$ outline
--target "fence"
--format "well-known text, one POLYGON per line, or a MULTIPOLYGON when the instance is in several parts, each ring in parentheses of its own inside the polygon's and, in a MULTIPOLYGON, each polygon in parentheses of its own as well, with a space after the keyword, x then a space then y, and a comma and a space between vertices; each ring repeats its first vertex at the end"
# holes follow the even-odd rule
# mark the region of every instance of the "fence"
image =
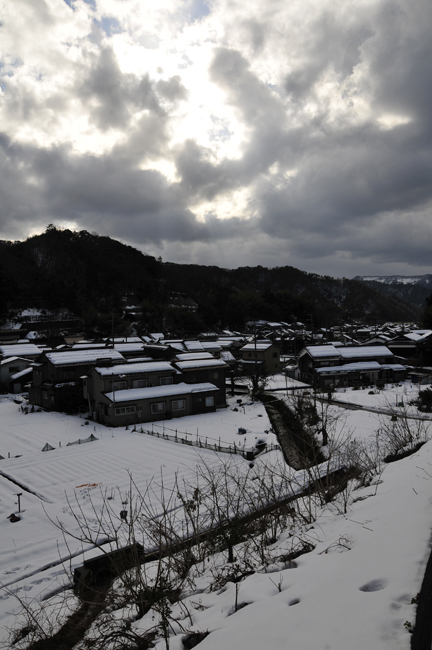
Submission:
POLYGON ((191 438, 181 437, 189 434, 175 430, 173 435, 167 434, 164 427, 161 432, 155 431, 152 424, 152 430, 134 427, 133 431, 182 444, 223 453, 236 454, 249 459, 251 454, 255 455, 281 449, 279 445, 274 444, 245 448, 245 446, 238 445, 234 442, 231 444, 221 443, 220 439, 214 443, 208 442, 207 436, 205 442, 199 437, 197 432, 195 440, 191 438))

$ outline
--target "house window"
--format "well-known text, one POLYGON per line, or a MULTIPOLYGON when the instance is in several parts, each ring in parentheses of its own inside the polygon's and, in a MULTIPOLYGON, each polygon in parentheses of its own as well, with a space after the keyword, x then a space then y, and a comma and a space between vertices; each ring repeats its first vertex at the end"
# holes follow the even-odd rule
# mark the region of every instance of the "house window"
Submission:
POLYGON ((277 354, 275 351, 273 354, 272 352, 272 356, 273 358, 277 358, 277 354))
POLYGON ((186 407, 186 400, 184 399, 176 399, 171 402, 171 409, 174 411, 184 411, 186 407))
POLYGON ((137 380, 133 380, 132 384, 133 388, 140 388, 147 387, 147 379, 135 379, 137 380))
POLYGON ((160 385, 169 385, 173 384, 173 378, 171 377, 161 377, 160 380, 160 385))
POLYGON ((184 410, 186 405, 186 401, 183 399, 179 399, 181 400, 176 400, 172 401, 172 411, 177 411, 184 410))
POLYGON ((209 396, 205 398, 205 405, 206 407, 210 407, 214 406, 214 398, 213 396, 209 396))
POLYGON ((126 388, 126 381, 117 381, 112 383, 112 390, 121 390, 126 388))
POLYGON ((131 414, 136 412, 136 406, 134 405, 132 406, 120 407, 116 407, 115 412, 116 415, 120 415, 131 414))
POLYGON ((214 379, 214 380, 219 378, 219 372, 215 371, 209 373, 209 379, 214 379))
POLYGON ((151 413, 153 414, 157 414, 165 412, 166 408, 166 403, 164 402, 160 402, 156 403, 153 403, 151 406, 151 413))

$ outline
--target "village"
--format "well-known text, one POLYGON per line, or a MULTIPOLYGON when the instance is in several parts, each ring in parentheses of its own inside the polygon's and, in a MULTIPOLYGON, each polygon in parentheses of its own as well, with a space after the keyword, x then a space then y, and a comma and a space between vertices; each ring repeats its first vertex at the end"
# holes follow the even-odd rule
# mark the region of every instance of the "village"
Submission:
POLYGON ((280 373, 318 389, 330 390, 339 387, 377 385, 410 379, 416 383, 429 380, 432 352, 432 330, 421 329, 415 324, 388 324, 372 327, 352 324, 314 331, 299 322, 293 324, 258 321, 249 322, 248 332, 203 333, 192 339, 169 338, 163 333, 151 333, 145 336, 115 337, 91 340, 70 332, 64 337, 64 322, 55 323, 53 315, 50 324, 50 337, 63 342, 50 348, 43 334, 48 316, 33 313, 31 317, 22 312, 8 327, 0 331, 0 385, 3 393, 28 393, 30 405, 48 410, 86 413, 90 419, 111 426, 121 426, 195 414, 226 406, 226 386, 234 393, 237 378, 255 378, 255 386, 268 375, 280 373))
MULTIPOLYGON (((314 578, 314 559, 330 553, 334 557, 375 555, 368 571, 359 559, 336 579, 337 588, 349 604, 352 580, 366 593, 392 585, 369 627, 350 648, 364 648, 365 638, 376 648, 407 648, 411 637, 405 622, 414 620, 410 601, 419 591, 427 555, 428 524, 422 518, 427 498, 429 440, 432 331, 413 324, 353 325, 313 331, 304 324, 249 321, 247 331, 208 332, 186 339, 160 333, 93 339, 65 328, 64 318, 56 335, 54 314, 50 315, 50 341, 45 338, 47 315, 28 310, 6 325, 1 342, 0 457, 2 551, 0 555, 0 572, 3 588, 0 615, 5 631, 2 647, 28 648, 58 633, 57 647, 84 648, 87 642, 103 649, 108 638, 98 634, 98 618, 82 632, 82 645, 59 639, 67 635, 69 615, 83 607, 82 579, 91 575, 92 562, 139 540, 150 567, 161 566, 157 553, 170 547, 155 541, 152 521, 163 522, 166 537, 177 540, 179 557, 186 557, 187 521, 197 507, 194 531, 209 531, 209 520, 216 538, 231 519, 248 522, 255 512, 266 512, 265 528, 246 526, 243 541, 231 542, 225 533, 217 551, 202 538, 194 552, 208 558, 209 570, 192 564, 187 573, 189 590, 168 561, 166 575, 183 592, 178 604, 170 605, 169 627, 157 603, 136 615, 109 615, 112 633, 125 635, 132 623, 135 646, 150 629, 154 643, 181 649, 191 642, 216 648, 225 628, 234 639, 244 635, 241 616, 253 631, 253 603, 268 609, 270 596, 288 594, 289 605, 308 599, 310 608, 305 620, 301 608, 292 608, 291 625, 297 626, 295 648, 316 647, 317 638, 334 639, 324 620, 344 609, 339 600, 329 603, 324 618, 312 634, 306 622, 310 616, 320 621, 319 602, 328 586, 328 577, 314 578), (391 527, 379 523, 395 498, 406 504, 407 526, 396 517, 391 527), (38 629, 27 622, 46 601, 52 613, 38 629), (380 529, 380 551, 375 538, 358 532, 380 529), (402 598, 399 612, 388 616, 392 601, 402 598), (398 534, 402 544, 388 554, 388 546, 398 534), (226 596, 216 597, 216 585, 226 585, 226 596), (218 485, 217 518, 211 497, 218 485), (380 504, 375 516, 366 507, 373 501, 380 504), (250 614, 231 616, 248 603, 250 614), (185 606, 190 613, 186 626, 181 621, 185 606), (398 459, 384 470, 384 457, 398 459), (305 596, 315 583, 316 599, 305 596), (265 584, 277 585, 270 595, 265 584), (299 440, 299 426, 307 438, 299 440), (389 578, 382 578, 384 563, 389 578)), ((339 625, 342 649, 351 635, 353 613, 346 612, 350 626, 339 625)), ((124 593, 123 578, 111 574, 112 594, 124 593)), ((158 588, 150 569, 145 588, 158 588)), ((117 613, 130 609, 126 595, 117 613)))

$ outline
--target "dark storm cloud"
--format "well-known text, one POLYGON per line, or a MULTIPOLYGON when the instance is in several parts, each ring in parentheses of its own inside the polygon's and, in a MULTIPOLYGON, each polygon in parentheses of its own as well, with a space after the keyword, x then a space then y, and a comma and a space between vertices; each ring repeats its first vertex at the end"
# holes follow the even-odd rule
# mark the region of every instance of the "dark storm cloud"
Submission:
MULTIPOLYGON (((280 1, 271 4, 287 22, 274 23, 268 6, 236 7, 236 29, 227 30, 205 72, 221 100, 221 114, 200 95, 181 66, 184 59, 193 67, 210 31, 200 36, 199 28, 214 15, 203 1, 188 5, 196 12, 193 36, 175 52, 178 62, 166 64, 173 77, 155 80, 149 74, 124 73, 103 30, 89 20, 86 45, 65 71, 66 85, 43 93, 34 79, 19 85, 13 77, 4 79, 5 113, 38 128, 68 118, 72 104, 87 125, 91 136, 107 135, 104 154, 79 154, 67 145, 20 144, 1 139, 0 157, 1 220, 16 224, 15 237, 31 225, 73 221, 88 229, 142 243, 184 242, 182 256, 188 247, 204 255, 223 238, 232 252, 232 266, 237 262, 235 252, 241 242, 243 258, 257 254, 261 240, 275 243, 279 256, 273 263, 286 263, 284 247, 300 259, 315 261, 340 254, 346 259, 430 265, 432 185, 432 3, 428 0, 380 0, 372 4, 310 2, 311 15, 292 12, 296 22, 292 27, 280 1), (233 217, 223 221, 217 219, 219 201, 228 201, 235 190, 244 191, 253 216, 249 221, 233 217), (191 107, 202 119, 195 135, 189 123, 187 135, 176 129, 196 95, 203 105, 191 107), (163 170, 163 162, 175 166, 179 182, 170 182, 151 165, 163 170), (232 112, 241 126, 242 140, 233 154, 229 143, 236 127, 232 112), (203 222, 193 214, 204 209, 199 202, 214 203, 203 222), (111 136, 116 143, 108 151, 111 136)), ((151 38, 155 48, 167 38, 156 31, 136 39, 151 38)), ((84 138, 77 127, 69 141, 83 148, 84 138)), ((41 22, 45 20, 46 4, 41 4, 41 22)), ((148 58, 157 70, 157 55, 148 58)), ((55 141, 40 136, 39 142, 55 141)))
POLYGON ((432 70, 432 4, 427 0, 417 0, 412 3, 385 3, 377 15, 376 26, 376 38, 365 45, 364 54, 368 59, 375 104, 392 112, 400 112, 414 119, 422 131, 422 136, 429 140, 431 136, 432 70))
POLYGON ((116 58, 111 48, 105 46, 97 56, 93 54, 89 55, 90 61, 90 68, 84 81, 78 83, 76 89, 77 96, 88 108, 97 127, 104 131, 110 128, 125 128, 129 123, 134 109, 146 109, 161 116, 163 112, 152 83, 147 75, 139 79, 136 75, 122 73, 120 69, 116 58))
MULTIPOLYGON (((216 187, 221 191, 257 178, 256 198, 260 205, 260 227, 267 235, 298 241, 299 252, 326 255, 337 249, 353 251, 353 255, 382 255, 382 260, 403 260, 415 265, 419 259, 419 247, 406 245, 407 229, 395 229, 388 238, 389 227, 380 226, 384 214, 394 211, 404 214, 412 225, 416 223, 419 208, 428 205, 432 198, 432 155, 430 122, 432 91, 431 4, 417 2, 407 8, 398 3, 387 3, 374 15, 359 12, 358 18, 338 37, 341 26, 326 15, 312 25, 311 42, 303 67, 286 77, 285 86, 294 102, 310 100, 314 85, 330 67, 342 79, 349 78, 356 66, 362 63, 368 70, 367 82, 371 96, 372 106, 393 116, 407 118, 409 122, 386 129, 376 123, 374 115, 356 126, 332 119, 324 103, 312 119, 304 115, 303 125, 292 128, 277 96, 256 78, 240 53, 224 48, 217 49, 210 71, 212 80, 226 90, 229 102, 241 112, 243 120, 252 130, 241 160, 229 165, 212 165, 196 147, 189 146, 183 151, 178 170, 196 194, 204 187, 206 196, 216 196, 216 187), (293 178, 272 181, 260 175, 276 161, 285 169, 297 168, 293 178), (305 233, 305 229, 314 235, 314 244, 305 233)), ((419 223, 425 241, 432 244, 432 234, 427 220, 419 223)), ((421 264, 428 263, 425 254, 420 254, 421 264)))
MULTIPOLYGON (((285 77, 284 88, 291 100, 295 103, 309 99, 314 90, 314 86, 329 69, 337 74, 340 80, 352 74, 354 68, 361 60, 361 46, 369 38, 373 36, 370 13, 355 12, 349 17, 344 16, 344 20, 337 18, 326 9, 323 14, 308 26, 301 59, 285 77)), ((286 46, 289 52, 289 41, 286 46)))
POLYGON ((233 219, 223 222, 210 217, 206 223, 198 221, 188 208, 178 184, 169 184, 160 172, 126 167, 123 160, 109 156, 75 155, 65 147, 42 150, 29 146, 13 146, 4 135, 0 140, 0 160, 2 171, 0 179, 0 193, 4 199, 2 217, 5 223, 15 221, 17 233, 39 222, 41 218, 46 222, 75 221, 87 229, 94 229, 120 237, 131 238, 138 242, 151 242, 159 244, 164 240, 186 241, 228 237, 237 231, 241 221, 233 219))

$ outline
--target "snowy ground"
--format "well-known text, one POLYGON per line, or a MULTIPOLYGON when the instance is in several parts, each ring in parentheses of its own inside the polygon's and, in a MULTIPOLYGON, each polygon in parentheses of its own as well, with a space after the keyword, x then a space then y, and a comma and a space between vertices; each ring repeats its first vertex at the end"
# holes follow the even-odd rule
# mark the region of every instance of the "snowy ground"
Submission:
MULTIPOLYGON (((250 603, 234 614, 235 584, 229 583, 223 592, 208 591, 210 576, 205 573, 196 586, 204 591, 189 598, 193 621, 187 628, 212 632, 201 644, 202 649, 241 647, 304 650, 409 649, 410 637, 403 623, 415 621, 415 607, 410 601, 419 591, 428 555, 432 516, 432 445, 430 441, 414 455, 385 467, 379 483, 352 493, 348 512, 344 514, 341 504, 331 504, 317 513, 317 520, 306 533, 316 549, 296 560, 297 568, 286 569, 276 564, 273 573, 258 572, 239 583, 239 602, 250 603)), ((110 429, 57 413, 23 414, 10 397, 0 399, 0 454, 6 457, 0 462, 0 580, 5 587, 0 594, 0 621, 5 630, 18 606, 9 590, 31 599, 54 592, 65 577, 60 558, 80 552, 80 545, 74 541, 67 549, 61 534, 47 516, 69 522, 67 498, 74 500, 87 512, 101 501, 103 493, 113 494, 120 509, 121 495, 129 490, 129 472, 142 490, 149 480, 160 482, 162 475, 165 487, 174 485, 176 477, 192 477, 197 462, 220 464, 223 454, 193 448, 124 429, 110 429), (21 522, 10 523, 6 517, 17 510, 17 492, 21 492, 21 522), (87 437, 91 432, 99 439, 94 442, 66 447, 68 442, 87 437), (56 448, 52 452, 40 452, 46 442, 56 448)), ((238 404, 235 397, 228 408, 211 414, 167 421, 159 426, 181 431, 186 436, 230 443, 244 438, 250 445, 271 426, 261 404, 238 404), (237 433, 240 427, 248 431, 243 437, 237 433)), ((343 435, 366 439, 375 435, 378 415, 369 412, 332 409, 343 414, 343 435)), ((367 391, 348 391, 340 396, 368 406, 377 405, 386 394, 372 395, 367 391)), ((274 546, 275 555, 282 555, 292 547, 292 539, 285 532, 274 546)), ((179 634, 171 639, 171 650, 181 650, 179 634)), ((263 457, 268 463, 280 456, 277 451, 263 457)), ((235 460, 242 466, 247 462, 236 455, 235 460)), ((149 621, 144 617, 137 625, 144 627, 149 621)), ((286 383, 283 376, 275 384, 286 383)), ((390 392, 387 402, 395 398, 390 392)), ((81 557, 72 561, 80 565, 81 557)))
MULTIPOLYGON (((332 399, 343 401, 373 409, 382 410, 397 410, 403 409, 414 415, 418 415, 418 411, 414 403, 417 399, 419 390, 429 387, 415 385, 408 382, 398 384, 389 384, 385 386, 385 390, 379 390, 375 388, 356 390, 351 388, 339 389, 332 397, 332 399)), ((426 415, 427 418, 431 418, 431 415, 426 415)))

